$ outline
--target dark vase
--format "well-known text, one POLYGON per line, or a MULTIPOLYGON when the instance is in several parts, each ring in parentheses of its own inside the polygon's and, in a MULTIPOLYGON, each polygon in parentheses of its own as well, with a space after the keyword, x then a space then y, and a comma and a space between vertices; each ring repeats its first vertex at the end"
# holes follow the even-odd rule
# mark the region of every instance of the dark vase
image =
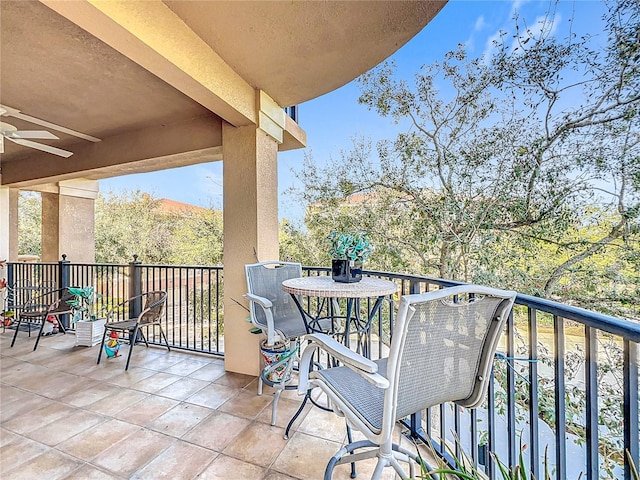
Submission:
POLYGON ((344 260, 333 260, 332 262, 332 277, 334 281, 344 283, 352 283, 359 282, 362 278, 362 261, 344 260))

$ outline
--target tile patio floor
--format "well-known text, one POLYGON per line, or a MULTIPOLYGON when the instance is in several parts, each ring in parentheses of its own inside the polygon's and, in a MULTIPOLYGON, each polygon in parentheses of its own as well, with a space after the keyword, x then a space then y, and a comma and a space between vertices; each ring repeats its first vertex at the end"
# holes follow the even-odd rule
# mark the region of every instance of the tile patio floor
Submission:
MULTIPOLYGON (((15 347, 9 348, 13 331, 0 332, 0 478, 14 480, 44 478, 48 480, 65 479, 202 479, 249 480, 322 479, 327 461, 346 441, 344 423, 338 416, 308 407, 296 423, 290 440, 283 440, 284 427, 301 402, 295 392, 285 392, 280 400, 277 426, 270 426, 272 392, 256 395, 257 377, 224 372, 223 360, 212 357, 153 347, 136 346, 129 371, 124 373, 125 356, 96 363, 98 347, 76 347, 73 333, 42 338, 37 351, 32 351, 35 338, 20 332, 15 347)), ((374 463, 360 466, 358 478, 368 479, 374 463)), ((349 479, 348 465, 335 470, 334 479, 349 479)), ((390 470, 385 478, 395 478, 390 470)))

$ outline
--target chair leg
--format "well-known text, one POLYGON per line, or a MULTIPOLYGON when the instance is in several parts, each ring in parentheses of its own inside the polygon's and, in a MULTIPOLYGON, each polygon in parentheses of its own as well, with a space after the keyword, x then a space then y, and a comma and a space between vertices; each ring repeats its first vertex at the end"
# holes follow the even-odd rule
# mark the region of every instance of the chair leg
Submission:
MULTIPOLYGON (((146 337, 141 329, 139 329, 138 332, 138 334, 142 340, 145 344, 146 348, 148 348, 149 347, 148 342, 146 339, 146 337)), ((136 339, 136 343, 138 341, 137 337, 136 339)))
POLYGON ((260 395, 262 395, 263 391, 263 381, 262 376, 261 374, 258 378, 258 390, 257 394, 260 395))
POLYGON ((302 412, 307 402, 311 399, 310 394, 311 396, 310 389, 305 395, 304 399, 300 406, 296 412, 290 420, 285 430, 284 439, 287 440, 289 439, 289 432, 293 424, 298 417, 302 412))
POLYGON ((137 334, 139 330, 137 323, 132 333, 130 330, 129 341, 130 339, 130 346, 127 358, 126 366, 125 367, 125 371, 127 371, 128 370, 131 357, 133 349, 135 345, 135 341, 137 337, 137 334))
POLYGON ((57 317, 56 315, 56 319, 58 320, 58 327, 59 331, 66 335, 66 329, 63 324, 63 323, 58 315, 57 317))
POLYGON ((20 316, 18 314, 15 326, 15 330, 12 341, 10 347, 13 347, 18 333, 21 322, 20 316))
POLYGON ((161 336, 164 340, 166 346, 168 350, 169 352, 170 350, 170 348, 167 337, 166 336, 161 325, 159 325, 161 336))
POLYGON ((271 426, 275 426, 277 421, 277 407, 279 399, 280 396, 283 390, 284 389, 280 389, 276 391, 272 405, 272 415, 271 426))
POLYGON ((47 315, 43 316, 40 327, 38 331, 36 341, 34 345, 33 351, 35 351, 36 350, 43 332, 46 320, 46 316, 47 315))
POLYGON ((97 364, 100 364, 101 357, 104 347, 104 346, 108 331, 108 328, 105 326, 101 343, 99 350, 99 354, 97 360, 97 364))
MULTIPOLYGON (((350 426, 347 423, 346 427, 347 433, 347 438, 348 444, 354 443, 353 442, 352 431, 350 426)), ((356 478, 357 474, 356 470, 356 466, 355 462, 351 462, 351 478, 356 478)), ((353 454, 353 452, 350 453, 353 454)))

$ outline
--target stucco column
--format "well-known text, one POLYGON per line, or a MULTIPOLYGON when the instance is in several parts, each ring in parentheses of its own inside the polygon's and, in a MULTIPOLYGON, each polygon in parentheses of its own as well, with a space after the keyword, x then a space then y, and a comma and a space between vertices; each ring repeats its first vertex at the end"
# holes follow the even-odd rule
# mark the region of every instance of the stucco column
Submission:
POLYGON ((7 187, 0 187, 0 260, 16 261, 18 254, 18 206, 19 190, 7 187))
POLYGON ((70 180, 57 183, 57 192, 42 192, 42 261, 47 262, 59 261, 63 253, 67 255, 69 260, 76 263, 95 263, 95 212, 94 205, 98 190, 98 182, 86 180, 70 180))
POLYGON ((248 305, 242 296, 247 291, 244 264, 279 259, 278 237, 277 180, 277 142, 263 131, 253 126, 236 128, 223 122, 223 167, 224 271, 224 310, 225 368, 229 371, 257 375, 260 369, 258 341, 259 337, 249 332, 250 324, 245 321, 249 313, 235 302, 248 305))

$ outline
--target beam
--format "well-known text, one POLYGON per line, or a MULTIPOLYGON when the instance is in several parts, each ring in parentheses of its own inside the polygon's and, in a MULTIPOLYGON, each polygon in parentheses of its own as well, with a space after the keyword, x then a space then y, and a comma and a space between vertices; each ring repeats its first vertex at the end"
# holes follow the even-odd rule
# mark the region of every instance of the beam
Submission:
POLYGON ((222 159, 222 143, 221 124, 219 119, 209 116, 196 118, 176 124, 150 127, 104 138, 100 143, 83 142, 65 146, 73 151, 74 155, 66 159, 34 150, 28 156, 2 161, 2 184, 23 187, 80 177, 99 179, 119 175, 172 168, 222 159))
POLYGON ((160 0, 133 1, 127 0, 85 0, 77 1, 39 0, 45 5, 85 30, 219 116, 234 126, 243 126, 257 123, 256 112, 256 91, 174 13, 160 0))

